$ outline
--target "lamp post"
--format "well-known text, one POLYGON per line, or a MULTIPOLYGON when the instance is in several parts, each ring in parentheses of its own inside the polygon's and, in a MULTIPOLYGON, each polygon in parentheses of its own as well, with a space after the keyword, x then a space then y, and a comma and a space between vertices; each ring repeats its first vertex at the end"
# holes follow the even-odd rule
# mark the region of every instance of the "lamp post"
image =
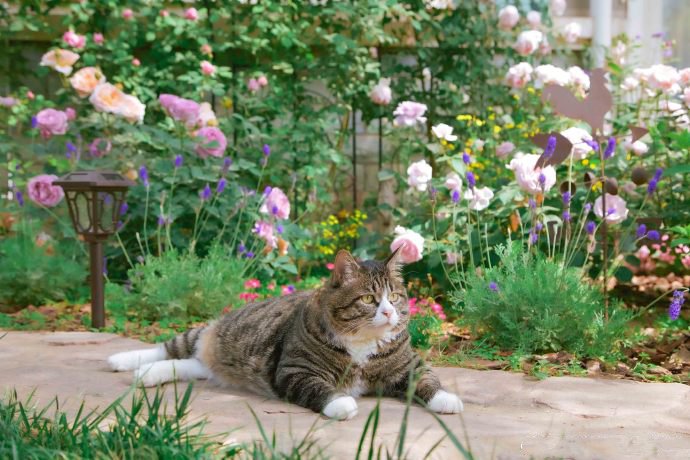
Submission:
POLYGON ((103 271, 104 267, 103 242, 116 231, 120 207, 124 201, 128 188, 135 184, 118 173, 111 171, 80 171, 67 174, 53 184, 63 188, 68 206, 71 220, 77 233, 83 236, 84 240, 88 242, 90 247, 90 272, 91 294, 92 327, 101 328, 105 326, 104 293, 103 271))

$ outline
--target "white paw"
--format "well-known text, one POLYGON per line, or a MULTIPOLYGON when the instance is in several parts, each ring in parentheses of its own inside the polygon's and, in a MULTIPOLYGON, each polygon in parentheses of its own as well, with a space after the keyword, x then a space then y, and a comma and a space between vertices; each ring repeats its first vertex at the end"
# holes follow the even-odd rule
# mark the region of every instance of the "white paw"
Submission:
POLYGON ((323 410, 324 415, 330 418, 338 420, 348 420, 357 415, 357 405, 355 399, 350 396, 341 396, 329 402, 323 410))
POLYGON ((438 413, 449 414, 454 414, 463 411, 463 404, 460 398, 454 394, 442 390, 436 391, 436 393, 428 403, 427 406, 430 410, 438 413))
POLYGON ((141 365, 165 359, 166 357, 166 353, 164 348, 160 346, 159 347, 118 353, 110 356, 107 360, 110 367, 113 371, 129 371, 139 368, 141 365))
POLYGON ((170 361, 162 361, 143 365, 134 372, 134 380, 145 387, 153 387, 163 383, 169 382, 174 380, 174 369, 170 361))

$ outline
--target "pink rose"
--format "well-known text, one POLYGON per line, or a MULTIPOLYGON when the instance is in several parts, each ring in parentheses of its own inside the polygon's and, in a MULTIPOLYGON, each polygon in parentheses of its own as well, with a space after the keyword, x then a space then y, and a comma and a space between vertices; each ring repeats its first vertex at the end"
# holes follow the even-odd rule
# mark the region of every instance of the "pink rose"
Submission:
POLYGON ((683 95, 683 99, 686 105, 690 107, 690 88, 685 88, 684 91, 683 95))
POLYGON ((103 34, 99 33, 94 33, 93 36, 93 40, 95 44, 100 45, 104 42, 104 38, 103 34))
POLYGON ((274 234, 274 229, 273 225, 269 222, 263 221, 256 221, 253 231, 256 233, 259 238, 263 239, 268 247, 275 248, 277 247, 277 239, 274 234))
POLYGON ((408 178, 407 182, 410 187, 414 187, 418 191, 426 191, 428 183, 432 180, 432 168, 424 159, 411 164, 407 170, 408 178))
POLYGON ((211 126, 209 127, 204 127, 198 130, 194 135, 201 140, 200 141, 195 150, 198 155, 202 158, 206 158, 207 156, 222 157, 227 147, 227 139, 221 130, 216 127, 211 126))
POLYGON ((140 66, 141 63, 139 59, 137 58, 133 58, 132 61, 132 65, 136 67, 140 66))
POLYGON ((499 10, 498 21, 499 28, 505 30, 509 30, 513 28, 518 22, 520 17, 519 13, 516 7, 512 5, 509 5, 499 10))
POLYGON ((462 180, 457 173, 451 172, 446 175, 445 186, 451 191, 457 191, 459 195, 462 190, 462 180))
POLYGON ((37 175, 28 181, 27 188, 29 199, 42 206, 49 207, 55 207, 64 197, 64 192, 61 187, 52 185, 54 181, 58 179, 58 177, 54 175, 44 175, 37 175))
POLYGON ((76 90, 78 95, 83 98, 89 96, 100 83, 105 83, 106 79, 98 68, 94 67, 84 67, 73 74, 69 81, 72 87, 76 90))
POLYGON ((290 209, 291 209, 289 200, 285 193, 279 187, 274 187, 268 194, 260 209, 261 213, 274 215, 279 219, 288 219, 290 214, 290 209))
POLYGON ((188 20, 195 21, 198 19, 198 12, 195 7, 191 7, 186 10, 184 14, 184 18, 188 20))
POLYGON ((128 8, 127 8, 122 12, 122 16, 125 20, 129 20, 133 18, 134 14, 132 10, 128 8))
POLYGON ((111 150, 112 145, 110 140, 101 138, 95 138, 91 143, 88 148, 91 156, 99 158, 104 156, 108 154, 111 150))
POLYGON ((64 111, 67 117, 68 121, 72 121, 72 120, 76 119, 77 114, 75 109, 71 107, 67 107, 64 111))
POLYGON ((523 88, 530 80, 533 72, 533 68, 528 62, 522 62, 510 67, 505 77, 506 83, 513 88, 518 89, 523 88))
POLYGON ((518 153, 511 161, 507 167, 515 173, 516 180, 521 189, 527 192, 534 194, 548 191, 556 184, 556 172, 553 166, 547 166, 543 168, 534 168, 540 156, 536 154, 524 154, 518 153), (543 180, 539 180, 543 177, 543 180))
POLYGON ((398 255, 403 263, 411 263, 422 259, 422 255, 424 246, 424 238, 419 233, 401 226, 396 226, 394 232, 396 236, 390 246, 390 250, 395 252, 399 247, 398 255))
POLYGON ((679 70, 679 75, 680 81, 684 86, 690 85, 690 67, 679 70))
POLYGON ((521 56, 527 56, 533 54, 537 50, 538 50, 543 39, 543 33, 537 30, 528 30, 520 33, 513 47, 521 56))
POLYGON ((541 13, 533 10, 529 12, 528 13, 526 17, 528 23, 534 28, 538 27, 541 23, 541 13))
POLYGON ((680 91, 678 83, 682 77, 675 68, 667 65, 657 64, 650 67, 650 74, 648 82, 650 87, 657 89, 666 93, 674 94, 680 91))
POLYGON ((264 87, 268 85, 268 81, 266 76, 262 74, 257 79, 257 83, 262 87, 264 87))
POLYGON ((390 86, 390 78, 381 78, 377 84, 373 87, 370 93, 370 98, 372 102, 378 105, 387 105, 391 102, 392 98, 392 92, 390 86))
POLYGON ((192 100, 186 99, 170 94, 161 94, 159 97, 159 101, 161 105, 166 111, 170 117, 178 121, 183 122, 189 126, 195 125, 200 109, 199 104, 192 100))
POLYGON ((209 76, 214 74, 216 70, 216 68, 214 65, 207 61, 202 61, 200 66, 201 68, 202 73, 209 76))
POLYGON ((48 139, 53 135, 61 135, 66 133, 68 126, 68 115, 63 111, 50 108, 40 111, 36 116, 37 127, 40 129, 41 135, 44 139, 48 139))
POLYGON ((504 158, 508 156, 515 148, 515 146, 512 142, 506 141, 497 146, 496 151, 496 155, 500 158, 504 158))
POLYGON ((255 78, 250 78, 247 83, 247 87, 250 92, 255 92, 259 90, 261 86, 255 78))
POLYGON ((33 100, 35 97, 34 93, 32 91, 28 90, 26 93, 26 97, 30 100, 33 100))
POLYGON ((80 49, 85 47, 86 42, 86 38, 84 35, 80 35, 71 30, 64 32, 62 39, 65 43, 74 48, 80 49))
POLYGON ((0 106, 8 107, 12 107, 17 104, 18 101, 14 98, 9 96, 7 97, 0 97, 0 106))
POLYGON ((582 33, 582 28, 580 24, 575 22, 570 22, 572 23, 567 24, 563 31, 563 35, 564 39, 567 43, 572 44, 576 43, 580 37, 582 33))
POLYGON ((169 16, 169 12, 166 10, 164 9, 160 11, 159 15, 164 18, 168 17, 169 16))
MULTIPOLYGON (((627 218, 629 210, 627 208, 626 202, 619 196, 606 193, 606 209, 607 207, 606 218, 607 222, 613 224, 619 223, 623 221, 627 218)), ((604 218, 603 205, 603 199, 601 195, 594 201, 593 210, 596 216, 600 218, 604 218)))
POLYGON ((420 124, 426 123, 426 117, 423 117, 428 107, 424 104, 411 101, 404 101, 398 104, 393 114, 395 116, 394 125, 397 126, 414 126, 419 123, 420 124))
POLYGON ((200 51, 202 54, 209 55, 209 56, 212 55, 212 49, 210 45, 209 44, 205 44, 201 46, 200 51))

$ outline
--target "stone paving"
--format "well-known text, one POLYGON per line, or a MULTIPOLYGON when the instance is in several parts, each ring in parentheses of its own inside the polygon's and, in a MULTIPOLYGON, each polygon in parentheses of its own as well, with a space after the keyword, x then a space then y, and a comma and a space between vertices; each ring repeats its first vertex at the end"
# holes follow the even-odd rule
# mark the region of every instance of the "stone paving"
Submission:
MULTIPOLYGON (((516 373, 438 367, 437 371, 446 388, 459 392, 465 404, 464 416, 443 416, 444 421, 461 440, 467 438, 476 459, 551 458, 602 459, 690 459, 690 386, 679 384, 648 383, 598 378, 555 377, 540 381, 516 373)), ((112 353, 151 345, 109 334, 79 333, 30 333, 9 331, 0 341, 0 392, 15 387, 22 396, 35 389, 39 402, 46 403, 57 394, 69 412, 84 398, 89 407, 105 406, 131 387, 131 373, 111 373, 104 360, 112 353)), ((333 459, 352 459, 368 413, 376 404, 375 398, 359 399, 359 415, 347 422, 331 422, 305 409, 279 401, 258 397, 239 390, 217 387, 201 381, 195 387, 192 415, 209 417, 209 433, 230 433, 229 438, 240 442, 260 437, 247 406, 252 407, 268 431, 275 430, 280 445, 286 446, 294 439, 299 439, 317 421, 316 437, 333 459)), ((441 427, 420 406, 411 409, 408 437, 409 458, 419 458, 444 435, 441 427)), ((387 445, 394 444, 404 409, 402 402, 391 399, 383 399, 378 440, 387 445)), ((446 439, 431 457, 442 459, 461 458, 446 439)))

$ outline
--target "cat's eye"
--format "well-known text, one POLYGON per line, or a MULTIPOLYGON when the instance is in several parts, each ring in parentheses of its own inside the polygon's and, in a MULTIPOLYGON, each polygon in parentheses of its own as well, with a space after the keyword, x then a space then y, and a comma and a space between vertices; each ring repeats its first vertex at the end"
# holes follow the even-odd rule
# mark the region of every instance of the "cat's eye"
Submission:
POLYGON ((372 295, 365 295, 361 297, 361 301, 366 304, 370 304, 374 303, 374 296, 372 295))
POLYGON ((395 293, 390 293, 388 296, 388 300, 391 302, 396 302, 398 301, 400 297, 399 294, 395 293))

